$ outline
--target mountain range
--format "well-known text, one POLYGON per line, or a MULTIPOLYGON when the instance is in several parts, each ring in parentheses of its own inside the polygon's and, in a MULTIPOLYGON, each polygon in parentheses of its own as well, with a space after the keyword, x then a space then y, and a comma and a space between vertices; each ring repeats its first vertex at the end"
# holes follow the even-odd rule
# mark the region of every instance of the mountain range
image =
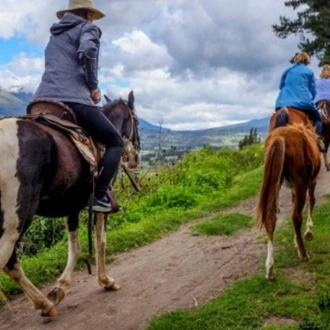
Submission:
MULTIPOLYGON (((189 149, 204 146, 202 145, 221 146, 237 146, 237 141, 249 132, 250 128, 256 128, 259 134, 264 137, 267 134, 270 117, 259 119, 254 119, 243 123, 237 124, 198 130, 177 131, 156 125, 152 124, 139 117, 139 126, 142 143, 147 150, 152 150, 159 146, 161 140, 166 148, 167 147, 175 145, 180 148, 189 149)), ((19 90, 15 92, 10 92, 0 88, 0 117, 7 116, 15 116, 25 114, 26 105, 32 100, 33 95, 25 93, 19 90)))

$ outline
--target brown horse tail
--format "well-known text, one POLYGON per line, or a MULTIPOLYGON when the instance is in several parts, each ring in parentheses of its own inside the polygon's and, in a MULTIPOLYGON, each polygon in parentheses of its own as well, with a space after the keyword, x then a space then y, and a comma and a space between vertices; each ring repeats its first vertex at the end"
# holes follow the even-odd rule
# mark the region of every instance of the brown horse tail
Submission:
POLYGON ((276 220, 277 202, 281 183, 285 157, 285 146, 284 137, 276 136, 269 140, 264 163, 264 171, 263 180, 256 211, 255 225, 261 228, 263 224, 267 228, 268 224, 274 227, 276 220))
POLYGON ((279 114, 277 115, 275 124, 275 128, 280 127, 287 126, 289 122, 289 117, 287 107, 286 109, 285 107, 280 110, 279 109, 279 114))

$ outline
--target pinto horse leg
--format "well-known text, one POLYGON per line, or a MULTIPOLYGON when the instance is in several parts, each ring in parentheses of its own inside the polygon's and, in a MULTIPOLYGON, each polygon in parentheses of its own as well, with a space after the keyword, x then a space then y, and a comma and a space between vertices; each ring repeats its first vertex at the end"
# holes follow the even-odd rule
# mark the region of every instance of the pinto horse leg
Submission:
POLYGON ((310 186, 308 189, 308 196, 307 215, 306 230, 304 234, 305 239, 309 241, 313 239, 313 235, 312 230, 313 227, 312 214, 315 203, 315 197, 314 193, 316 185, 316 181, 314 181, 310 186))
POLYGON ((66 226, 68 237, 68 258, 66 267, 59 279, 58 278, 57 283, 54 288, 47 296, 50 300, 54 302, 55 305, 58 305, 63 298, 65 297, 65 293, 67 289, 71 283, 71 276, 73 272, 79 256, 80 251, 78 231, 78 220, 79 222, 78 214, 75 214, 65 218, 66 226))
POLYGON ((95 237, 96 253, 97 273, 99 285, 103 287, 107 290, 119 290, 120 287, 115 282, 113 278, 107 276, 105 268, 105 252, 106 246, 105 223, 105 218, 103 213, 96 213, 96 233, 95 237))
POLYGON ((55 307, 53 303, 47 299, 28 279, 25 275, 20 265, 20 263, 16 256, 16 252, 14 251, 4 270, 4 271, 24 292, 37 310, 42 310, 42 316, 52 317, 56 316, 57 312, 55 307))
POLYGON ((295 229, 295 239, 294 239, 298 254, 299 258, 305 261, 307 261, 309 258, 304 245, 301 233, 301 229, 303 217, 303 210, 306 200, 306 198, 307 190, 302 187, 297 187, 294 201, 292 217, 294 229, 295 229))

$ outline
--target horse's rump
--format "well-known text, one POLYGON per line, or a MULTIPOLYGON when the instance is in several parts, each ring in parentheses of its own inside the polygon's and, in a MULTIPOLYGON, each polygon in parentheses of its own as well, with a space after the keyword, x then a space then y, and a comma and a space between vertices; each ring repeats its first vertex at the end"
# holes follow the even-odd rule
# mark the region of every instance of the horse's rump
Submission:
POLYGON ((284 107, 279 110, 278 110, 271 116, 269 128, 269 132, 270 132, 276 128, 294 124, 295 123, 301 123, 307 126, 308 128, 313 130, 313 125, 311 121, 308 116, 302 111, 289 107, 284 107))
MULTIPOLYGON (((29 120, 17 118, 8 118, 0 120, 0 152, 3 156, 0 166, 0 181, 5 182, 11 179, 7 177, 10 169, 3 165, 7 162, 14 170, 18 183, 18 200, 21 200, 22 205, 26 205, 26 196, 33 196, 33 201, 37 201, 36 205, 37 209, 36 214, 55 217, 61 217, 68 214, 68 210, 78 210, 85 206, 90 190, 90 181, 89 168, 87 162, 83 161, 81 156, 72 142, 66 135, 56 130, 29 120), (89 187, 87 196, 82 195, 82 191, 86 191, 87 186, 89 187)), ((0 191, 6 191, 7 186, 0 185, 0 191)), ((29 206, 21 206, 18 202, 18 206, 24 208, 29 206)))

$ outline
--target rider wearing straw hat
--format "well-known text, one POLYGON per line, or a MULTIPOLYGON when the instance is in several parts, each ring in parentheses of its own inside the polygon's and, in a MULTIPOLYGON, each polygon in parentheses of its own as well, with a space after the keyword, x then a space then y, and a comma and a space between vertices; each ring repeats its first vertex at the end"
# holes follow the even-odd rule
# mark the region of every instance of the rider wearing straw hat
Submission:
POLYGON ((100 11, 95 8, 92 1, 90 0, 70 0, 68 9, 58 11, 56 15, 57 15, 58 19, 62 19, 62 18, 66 12, 75 11, 73 10, 80 9, 84 9, 94 13, 93 20, 97 20, 103 18, 106 14, 100 11))
POLYGON ((103 114, 96 105, 101 100, 101 94, 98 85, 98 64, 101 30, 92 22, 105 16, 105 14, 95 8, 92 0, 70 0, 68 9, 57 11, 57 17, 61 20, 57 23, 53 24, 50 30, 51 34, 50 39, 45 51, 45 70, 40 84, 35 94, 35 98, 48 98, 60 101, 68 105, 74 112, 80 125, 88 133, 106 146, 106 151, 100 165, 102 170, 96 186, 93 210, 99 212, 111 212, 111 207, 106 192, 119 164, 123 148, 123 141, 120 135, 109 120, 103 114))

